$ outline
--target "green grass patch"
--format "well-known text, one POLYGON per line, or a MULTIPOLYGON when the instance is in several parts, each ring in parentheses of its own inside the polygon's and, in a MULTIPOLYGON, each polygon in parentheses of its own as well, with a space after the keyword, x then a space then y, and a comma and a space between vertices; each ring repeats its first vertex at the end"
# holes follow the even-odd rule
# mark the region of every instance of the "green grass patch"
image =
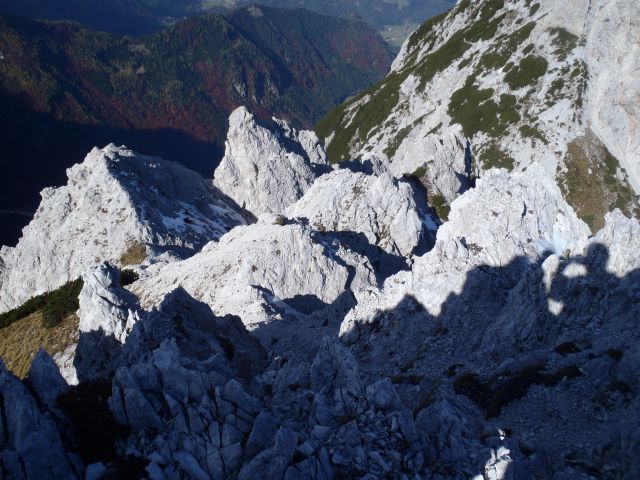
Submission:
MULTIPOLYGON (((382 81, 329 113, 316 126, 316 131, 321 138, 326 139, 334 134, 327 148, 328 156, 332 162, 340 162, 350 159, 351 151, 360 147, 370 139, 398 105, 400 84, 412 73, 421 79, 418 89, 423 89, 435 75, 449 67, 466 52, 473 43, 493 38, 506 14, 495 16, 504 6, 504 0, 490 0, 483 3, 476 11, 475 22, 455 33, 437 49, 428 54, 416 65, 412 65, 410 61, 404 70, 392 73, 382 81), (351 113, 348 109, 367 96, 371 97, 351 113)), ((414 45, 428 37, 439 20, 426 22, 410 39, 410 43, 414 45)), ((389 145, 391 153, 400 146, 396 141, 397 145, 389 145)), ((491 104, 484 106, 487 111, 491 109, 491 104)))
POLYGON ((30 369, 33 358, 40 349, 44 349, 49 355, 53 356, 65 350, 71 345, 77 341, 79 320, 75 313, 64 317, 61 322, 52 328, 45 327, 41 311, 36 312, 18 320, 1 330, 0 335, 0 356, 8 369, 20 378, 24 378, 30 369))
POLYGON ((447 203, 445 198, 441 195, 434 195, 429 197, 429 202, 436 212, 440 220, 444 221, 448 221, 448 219, 451 209, 450 205, 447 203))
POLYGON ((565 197, 575 210, 577 214, 591 229, 594 233, 604 227, 604 216, 617 207, 628 216, 638 216, 640 212, 639 203, 634 191, 626 179, 622 181, 617 176, 619 165, 618 161, 591 132, 585 136, 577 139, 569 145, 567 155, 565 159, 566 171, 561 172, 559 181, 565 197))
POLYGON ((542 57, 530 55, 521 60, 518 66, 514 68, 505 75, 505 80, 509 85, 512 90, 514 90, 535 84, 539 78, 546 74, 548 67, 548 61, 542 57))
POLYGON ((0 329, 4 328, 21 319, 29 316, 39 311, 42 312, 42 317, 43 325, 50 327, 57 325, 64 317, 77 311, 79 307, 78 301, 78 297, 83 286, 83 279, 78 279, 49 292, 33 297, 20 306, 7 312, 0 314, 0 329))
POLYGON ((540 140, 542 142, 547 146, 549 142, 546 138, 540 131, 539 129, 534 126, 530 125, 522 125, 519 130, 522 136, 536 140, 540 140))
POLYGON ((449 13, 449 10, 426 21, 409 37, 408 44, 408 50, 414 49, 419 43, 423 43, 427 41, 433 41, 437 32, 435 28, 449 13))
POLYGON ((521 117, 517 109, 517 100, 515 96, 506 94, 501 95, 499 104, 492 99, 494 93, 493 89, 480 89, 472 83, 474 76, 470 76, 462 88, 453 93, 450 100, 448 111, 454 122, 462 125, 466 136, 471 137, 481 131, 491 136, 496 137, 504 134, 511 125, 519 121, 521 117))
POLYGON ((531 33, 536 26, 536 22, 530 22, 509 35, 499 37, 496 41, 496 45, 493 50, 488 51, 480 58, 477 75, 488 70, 496 70, 504 67, 510 59, 516 52, 520 46, 530 37, 531 33))
POLYGON ((555 38, 551 42, 556 48, 554 52, 561 61, 565 60, 570 52, 576 49, 579 38, 564 28, 559 27, 549 29, 550 34, 555 38))
POLYGON ((444 222, 447 221, 450 211, 450 206, 443 195, 434 193, 436 190, 431 183, 428 176, 428 170, 426 166, 420 166, 412 174, 405 174, 405 177, 415 178, 423 185, 427 193, 427 202, 434 210, 440 220, 444 222))
POLYGON ((503 151, 494 143, 491 143, 483 149, 480 156, 482 163, 483 169, 498 168, 504 168, 510 171, 515 167, 515 160, 503 151))

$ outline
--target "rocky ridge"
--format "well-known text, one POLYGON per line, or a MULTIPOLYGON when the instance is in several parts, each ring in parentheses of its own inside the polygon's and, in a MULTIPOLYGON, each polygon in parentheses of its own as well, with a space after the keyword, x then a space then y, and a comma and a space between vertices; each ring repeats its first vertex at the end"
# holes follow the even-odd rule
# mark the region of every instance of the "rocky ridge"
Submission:
POLYGON ((142 265, 139 280, 123 289, 117 268, 105 263, 87 271, 80 299, 80 339, 65 378, 80 382, 69 388, 48 355, 39 354, 26 381, 35 387, 26 390, 9 372, 3 371, 2 408, 12 412, 11 387, 21 404, 32 405, 18 425, 10 421, 0 435, 2 468, 13 478, 96 477, 135 472, 147 478, 278 478, 393 477, 501 479, 508 478, 593 478, 590 472, 637 473, 638 463, 625 447, 639 441, 632 425, 637 424, 638 386, 633 373, 637 361, 638 256, 640 224, 617 211, 607 216, 605 228, 593 237, 563 198, 559 187, 534 163, 525 172, 490 171, 452 204, 449 221, 440 226, 426 253, 411 254, 428 228, 418 187, 395 180, 380 163, 367 172, 341 168, 320 177, 299 200, 279 214, 263 214, 251 225, 236 227, 188 259, 142 265), (92 446, 75 416, 95 394, 108 401, 90 406, 118 427, 92 446), (27 427, 35 444, 50 444, 56 453, 46 465, 34 458, 35 451, 23 445, 27 427), (381 273, 393 257, 406 260, 398 272, 381 273), (393 233, 399 210, 411 229, 393 233), (381 242, 380 230, 371 230, 373 217, 394 242, 381 242), (345 218, 333 217, 336 205, 343 205, 345 218), (34 472, 17 469, 28 463, 34 472))
POLYGON ((184 256, 197 250, 208 241, 217 239, 234 226, 246 223, 241 210, 199 175, 175 163, 136 154, 128 149, 110 145, 102 149, 95 149, 88 154, 84 162, 69 169, 67 186, 43 189, 41 204, 32 221, 23 231, 23 236, 15 248, 3 247, 0 251, 1 262, 4 266, 0 273, 0 312, 17 306, 33 296, 56 288, 81 276, 88 267, 107 261, 118 263, 140 263, 161 255, 184 256), (125 255, 133 249, 136 255, 125 255))
POLYGON ((636 128, 638 76, 630 72, 638 55, 636 47, 638 4, 630 1, 592 2, 515 1, 488 0, 479 2, 461 1, 447 14, 425 23, 406 41, 387 78, 329 114, 317 128, 327 141, 329 157, 334 161, 374 156, 385 161, 396 176, 412 174, 422 177, 433 199, 450 203, 469 186, 469 180, 483 175, 486 169, 498 166, 521 172, 534 162, 542 165, 547 175, 557 181, 569 202, 594 231, 602 227, 606 213, 620 207, 628 214, 638 214, 640 188, 637 157, 639 134, 636 128))
MULTIPOLYGON (((640 221, 616 209, 602 217, 603 225, 595 234, 572 207, 570 194, 550 176, 547 163, 534 159, 520 169, 487 169, 476 179, 470 156, 459 157, 458 187, 444 223, 433 217, 433 179, 426 173, 415 174, 425 183, 402 177, 384 157, 372 156, 306 176, 326 156, 314 137, 280 123, 259 125, 246 110, 237 110, 230 133, 225 172, 260 170, 248 185, 255 190, 255 221, 238 225, 202 247, 135 267, 139 278, 123 287, 119 268, 109 263, 86 264, 80 302, 79 342, 62 375, 48 356, 40 353, 23 383, 0 366, 0 471, 12 478, 149 478, 154 479, 265 478, 269 479, 398 478, 498 480, 513 479, 632 479, 640 476, 640 384, 636 375, 640 362, 638 319, 640 315, 640 221), (38 454, 49 445, 53 455, 45 460, 38 454), (62 378, 79 383, 69 388, 62 378)), ((503 7, 523 11, 523 2, 460 2, 448 19, 467 34, 473 12, 498 26, 518 16, 498 14, 503 7)), ((573 1, 556 11, 568 19, 582 3, 573 1)), ((230 181, 223 187, 231 198, 243 192, 230 181)), ((529 4, 530 16, 547 7, 529 4)))

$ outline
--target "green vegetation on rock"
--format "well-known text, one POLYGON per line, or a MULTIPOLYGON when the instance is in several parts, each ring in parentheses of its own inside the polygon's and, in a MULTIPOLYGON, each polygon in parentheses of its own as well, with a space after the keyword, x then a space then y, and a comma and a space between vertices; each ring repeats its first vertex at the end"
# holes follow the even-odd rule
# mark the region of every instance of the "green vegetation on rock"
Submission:
POLYGON ((517 100, 515 96, 506 94, 501 95, 499 104, 492 99, 494 93, 493 89, 481 89, 473 83, 473 77, 470 75, 462 88, 452 94, 448 110, 453 122, 458 123, 462 126, 467 137, 471 137, 479 132, 483 132, 493 137, 499 136, 505 133, 509 126, 521 120, 517 108, 517 100))
POLYGON ((57 325, 64 317, 75 312, 79 308, 78 297, 83 285, 82 279, 78 279, 49 292, 33 297, 20 306, 7 312, 0 314, 0 329, 4 328, 21 319, 29 316, 39 311, 42 312, 42 318, 44 326, 51 327, 57 325))
POLYGON ((427 202, 433 209, 440 220, 446 223, 451 209, 444 196, 438 193, 429 180, 428 171, 427 166, 421 166, 412 173, 404 176, 417 179, 424 187, 427 193, 427 202))
POLYGON ((479 64, 479 73, 489 70, 494 70, 503 68, 518 49, 530 36, 536 25, 536 22, 530 22, 509 35, 502 36, 497 38, 493 49, 486 52, 481 58, 479 64))
POLYGON ((549 30, 550 34, 554 37, 553 44, 556 48, 554 52, 558 57, 562 61, 566 59, 569 53, 577 47, 578 37, 562 27, 556 27, 549 30))
POLYGON ((509 85, 512 90, 514 90, 535 84, 539 78, 545 75, 548 68, 548 61, 542 57, 530 55, 521 60, 518 66, 514 68, 505 75, 505 80, 509 85))
POLYGON ((495 143, 491 143, 483 148, 479 155, 482 162, 482 166, 484 169, 497 168, 504 168, 510 171, 515 167, 515 160, 498 147, 495 143))
POLYGON ((546 145, 550 142, 546 138, 537 127, 530 125, 522 125, 519 130, 522 136, 536 140, 540 140, 542 142, 546 145))
MULTIPOLYGON (((504 0, 489 0, 475 6, 470 2, 460 2, 453 13, 459 13, 473 6, 474 12, 469 15, 473 22, 456 32, 436 49, 432 48, 438 27, 448 15, 442 15, 425 23, 410 37, 409 46, 415 50, 409 54, 404 70, 391 73, 386 79, 327 114, 316 126, 316 131, 321 138, 330 139, 326 150, 331 161, 338 162, 350 159, 351 152, 360 148, 375 135, 378 127, 384 123, 398 104, 400 85, 412 74, 419 78, 419 90, 423 89, 434 76, 454 64, 475 43, 493 38, 507 13, 498 14, 504 6, 504 0), (413 48, 419 44, 430 42, 431 51, 417 61, 418 49, 413 48)), ((408 133, 403 129, 397 133, 397 138, 391 141, 387 149, 388 155, 393 155, 408 133)), ((505 112, 499 123, 510 122, 516 117, 517 112, 505 112)), ((497 105, 487 104, 483 106, 487 115, 494 113, 499 114, 497 105)), ((528 37, 531 27, 524 26, 516 37, 528 37)))

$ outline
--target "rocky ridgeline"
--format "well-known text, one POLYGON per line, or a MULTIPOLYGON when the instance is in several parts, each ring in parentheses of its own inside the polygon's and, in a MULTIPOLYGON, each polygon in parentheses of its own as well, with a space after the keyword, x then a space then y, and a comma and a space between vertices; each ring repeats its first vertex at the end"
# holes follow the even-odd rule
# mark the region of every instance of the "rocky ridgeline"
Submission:
POLYGON ((501 167, 520 172, 533 163, 541 164, 546 174, 558 183, 570 204, 595 233, 603 226, 605 214, 617 207, 629 214, 639 215, 640 175, 637 159, 640 138, 637 95, 640 90, 638 75, 630 73, 639 58, 640 7, 637 2, 625 0, 605 1, 502 0, 460 1, 451 11, 422 25, 405 43, 386 79, 339 107, 319 123, 319 134, 326 139, 328 154, 333 162, 374 156, 385 162, 396 176, 415 174, 423 178, 433 200, 449 204, 469 186, 469 178, 481 176, 490 168, 501 167))
MULTIPOLYGON (((565 188, 550 176, 544 153, 512 169, 486 169, 478 178, 458 124, 419 147, 436 156, 454 144, 459 153, 405 179, 406 168, 373 149, 362 161, 330 166, 315 134, 292 129, 284 122, 260 123, 243 107, 232 114, 225 158, 215 173, 215 186, 178 167, 113 147, 94 151, 83 164, 70 170, 70 184, 53 192, 68 200, 54 203, 46 199, 15 251, 3 250, 0 261, 2 295, 12 284, 22 296, 36 282, 63 282, 51 239, 64 239, 65 261, 85 280, 79 300, 79 343, 54 362, 44 353, 38 354, 24 382, 0 366, 0 470, 2 478, 301 479, 361 478, 506 480, 633 479, 640 477, 640 329, 640 221, 608 206, 596 234, 578 215, 565 188), (146 246, 151 259, 135 266, 134 283, 122 286, 119 257, 132 235, 146 246), (131 220, 111 223, 111 204, 129 208, 131 220), (447 176, 458 181, 451 196, 435 185, 447 176), (72 172, 85 172, 80 182, 72 172)), ((515 29, 525 12, 543 26, 552 11, 572 28, 594 12, 578 1, 560 5, 488 1, 462 2, 443 20, 443 30, 420 29, 408 42, 395 66, 396 73, 460 31, 483 40, 468 51, 487 46, 478 19, 515 29)), ((401 89, 409 98, 421 99, 408 75, 401 89)), ((450 90, 446 65, 431 81, 450 90)), ((376 99, 369 93, 351 105, 364 108, 376 99)))
POLYGON ((64 187, 43 189, 41 203, 31 223, 24 229, 22 238, 15 248, 3 247, 0 253, 0 302, 0 312, 14 308, 33 296, 56 288, 81 276, 87 268, 105 261, 127 263, 126 253, 133 248, 137 255, 127 262, 135 264, 165 254, 179 257, 191 254, 207 242, 218 238, 235 226, 246 222, 242 212, 236 205, 213 187, 209 181, 175 163, 136 154, 126 148, 110 145, 102 149, 93 149, 82 163, 67 170, 68 182, 64 187))
MULTIPOLYGON (((349 164, 319 176, 299 198, 277 198, 278 190, 262 190, 255 198, 279 208, 249 225, 240 225, 218 238, 210 232, 210 242, 188 259, 166 258, 135 267, 140 279, 122 288, 119 269, 108 263, 86 263, 80 298, 80 339, 60 368, 44 353, 38 354, 24 383, 3 368, 0 377, 0 465, 6 478, 139 478, 318 478, 547 479, 632 478, 640 472, 635 447, 640 443, 637 369, 640 362, 638 319, 640 300, 640 223, 617 211, 607 216, 605 228, 593 237, 540 165, 533 164, 523 172, 489 171, 451 205, 449 221, 438 227, 417 183, 393 177, 381 161, 358 165, 349 164)), ((292 146, 288 140, 269 154, 282 184, 292 146)), ((252 128, 265 135, 264 127, 248 121, 241 136, 252 139, 252 128)), ((159 188, 147 180, 145 189, 154 192, 159 188)), ((147 205, 146 214, 153 218, 158 213, 147 205)), ((132 154, 120 161, 140 159, 132 154)))

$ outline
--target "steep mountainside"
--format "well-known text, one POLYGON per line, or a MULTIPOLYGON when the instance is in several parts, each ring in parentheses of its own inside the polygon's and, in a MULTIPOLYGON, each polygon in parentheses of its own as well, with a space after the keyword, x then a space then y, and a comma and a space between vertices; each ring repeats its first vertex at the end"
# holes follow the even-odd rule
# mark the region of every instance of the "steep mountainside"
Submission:
POLYGON ((44 190, 41 207, 16 249, 0 249, 0 299, 16 305, 31 294, 81 275, 79 279, 0 315, 3 350, 11 356, 11 368, 24 371, 24 359, 34 356, 27 376, 20 380, 0 361, 0 476, 13 480, 148 478, 152 480, 298 480, 360 479, 365 480, 636 480, 640 473, 640 221, 609 202, 634 210, 622 195, 633 189, 636 107, 635 46, 614 44, 637 35, 631 0, 554 2, 461 0, 453 13, 419 30, 404 48, 389 78, 331 116, 344 127, 331 132, 330 155, 342 153, 347 160, 328 165, 326 151, 313 132, 299 130, 278 118, 264 119, 242 106, 231 113, 224 160, 209 181, 178 165, 113 146, 92 151, 84 162, 69 169, 67 186, 44 190), (34 341, 20 343, 19 328, 29 328, 52 311, 68 320, 48 327, 62 342, 48 353, 32 351, 34 341), (567 83, 552 101, 546 95, 569 59, 583 54, 586 83, 567 83), (563 50, 553 39, 566 38, 577 24, 589 31, 587 43, 563 50), (575 192, 582 193, 596 212, 576 201, 575 192), (566 31, 548 29, 552 16, 566 31))
MULTIPOLYGON (((0 469, 9 478, 44 479, 63 478, 250 479, 412 478, 495 480, 633 479, 640 475, 638 314, 640 223, 617 210, 606 216, 604 228, 593 237, 538 162, 521 172, 491 169, 452 203, 448 221, 440 226, 426 210, 417 181, 393 178, 383 162, 343 163, 291 197, 289 189, 272 186, 295 181, 297 173, 289 168, 294 154, 325 158, 310 132, 297 132, 281 121, 260 124, 243 107, 232 114, 226 170, 242 169, 252 156, 268 158, 269 167, 262 173, 251 186, 272 211, 219 237, 218 230, 207 232, 201 194, 190 200, 194 180, 193 172, 112 147, 91 153, 85 163, 69 170, 70 184, 43 197, 43 205, 14 254, 4 249, 0 275, 8 292, 24 294, 34 280, 59 279, 66 263, 82 276, 76 336, 70 334, 54 361, 43 352, 36 355, 24 382, 0 365, 0 469), (175 243, 201 233, 214 239, 188 259, 162 254, 135 266, 135 276, 101 261, 129 234, 140 230, 177 252, 175 243)), ((221 200, 209 217, 214 223, 224 217, 221 200)), ((153 256, 162 251, 158 244, 146 246, 153 256)))
MULTIPOLYGON (((70 20, 79 22, 99 30, 119 34, 139 35, 152 32, 165 24, 187 16, 218 11, 222 12, 257 3, 249 0, 103 0, 99 2, 90 2, 83 0, 27 0, 20 2, 9 0, 0 0, 0 9, 32 18, 56 20, 70 20)), ((415 25, 428 18, 445 10, 455 4, 454 0, 398 0, 381 2, 377 0, 358 1, 290 0, 265 0, 258 3, 274 7, 293 8, 303 8, 323 14, 346 18, 357 16, 380 30, 393 26, 415 25)))
POLYGON ((0 122, 0 144, 3 159, 0 210, 35 210, 38 191, 48 184, 61 184, 64 180, 64 169, 77 161, 92 147, 109 143, 126 144, 137 150, 181 162, 209 177, 221 156, 228 115, 237 105, 248 105, 259 117, 268 118, 275 114, 296 124, 309 126, 340 101, 383 76, 391 61, 390 53, 380 37, 361 22, 334 19, 301 10, 292 11, 258 7, 239 11, 227 17, 216 15, 193 18, 148 37, 134 39, 93 32, 75 24, 33 21, 0 14, 0 102, 4 113, 0 122))
POLYGON ((640 5, 632 1, 599 2, 579 1, 570 2, 489 0, 480 2, 460 1, 451 12, 425 23, 407 40, 387 79, 339 107, 318 124, 319 135, 327 139, 329 158, 334 161, 372 156, 384 159, 396 175, 413 174, 422 178, 434 203, 450 203, 489 167, 503 167, 521 172, 534 162, 541 162, 547 175, 555 179, 576 211, 595 231, 603 225, 605 213, 617 207, 632 215, 639 213, 640 167, 637 159, 640 143, 637 64, 640 53, 638 41, 640 5))

